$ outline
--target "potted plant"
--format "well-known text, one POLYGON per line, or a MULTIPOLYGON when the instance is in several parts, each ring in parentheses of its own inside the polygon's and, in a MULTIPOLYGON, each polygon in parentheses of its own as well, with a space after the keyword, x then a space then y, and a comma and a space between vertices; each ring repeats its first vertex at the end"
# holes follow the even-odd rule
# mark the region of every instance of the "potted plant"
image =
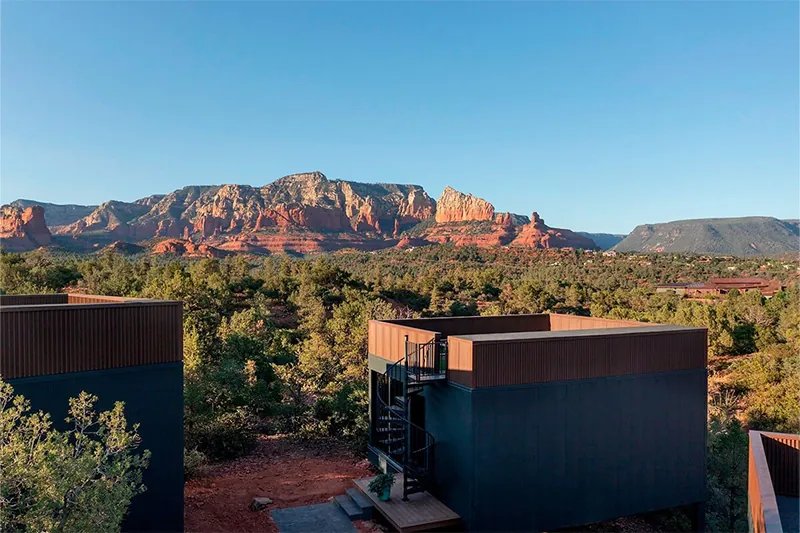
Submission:
POLYGON ((382 473, 377 476, 369 483, 368 488, 369 491, 375 493, 381 501, 388 501, 390 498, 391 489, 395 480, 393 474, 387 473, 382 473))

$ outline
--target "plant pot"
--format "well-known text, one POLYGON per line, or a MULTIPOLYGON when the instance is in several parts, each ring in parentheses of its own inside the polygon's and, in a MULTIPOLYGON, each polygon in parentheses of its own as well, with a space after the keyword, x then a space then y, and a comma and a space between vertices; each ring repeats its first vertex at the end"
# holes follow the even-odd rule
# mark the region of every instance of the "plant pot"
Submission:
POLYGON ((378 494, 378 496, 379 500, 384 501, 388 501, 390 498, 391 491, 391 487, 386 487, 382 492, 378 494))

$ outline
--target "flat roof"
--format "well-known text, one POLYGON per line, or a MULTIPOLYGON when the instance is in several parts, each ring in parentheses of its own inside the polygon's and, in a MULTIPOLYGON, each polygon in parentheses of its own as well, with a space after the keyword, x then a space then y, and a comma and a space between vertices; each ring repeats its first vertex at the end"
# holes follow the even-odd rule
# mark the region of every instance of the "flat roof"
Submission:
POLYGON ((496 342, 561 338, 590 337, 613 335, 644 334, 651 334, 669 332, 694 331, 703 331, 703 328, 684 326, 655 324, 630 327, 614 327, 590 329, 557 330, 553 331, 536 331, 501 333, 461 335, 451 335, 451 337, 475 342, 496 342))

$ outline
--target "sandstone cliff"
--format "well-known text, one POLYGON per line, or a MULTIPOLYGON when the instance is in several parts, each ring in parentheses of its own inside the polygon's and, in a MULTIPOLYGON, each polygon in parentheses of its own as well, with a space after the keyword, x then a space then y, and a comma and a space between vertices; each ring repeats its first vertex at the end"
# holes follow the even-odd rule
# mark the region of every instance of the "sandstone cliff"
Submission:
POLYGON ((435 219, 437 223, 494 220, 494 206, 490 203, 480 198, 475 197, 470 194, 464 194, 447 185, 437 203, 437 207, 435 219))
POLYGON ((511 245, 541 248, 561 248, 568 247, 573 248, 592 249, 596 248, 595 243, 590 239, 567 229, 550 228, 545 224, 543 219, 535 211, 531 217, 531 222, 523 226, 518 235, 511 243, 511 245))
POLYGON ((40 206, 33 206, 23 209, 9 205, 0 208, 0 247, 8 251, 17 252, 27 251, 51 244, 52 238, 44 217, 44 209, 40 206))
POLYGON ((152 249, 152 253, 157 254, 168 254, 189 257, 223 257, 226 253, 206 244, 196 244, 192 242, 178 239, 167 239, 156 244, 152 249))
MULTIPOLYGON (((495 211, 494 206, 486 200, 446 187, 437 203, 420 186, 379 183, 371 184, 329 179, 319 171, 286 176, 262 187, 232 184, 217 186, 188 186, 166 195, 154 195, 132 202, 108 201, 77 219, 81 206, 59 211, 55 205, 49 204, 51 211, 64 215, 59 219, 70 223, 51 228, 63 244, 76 249, 92 249, 119 241, 133 243, 167 238, 154 247, 153 252, 187 255, 211 255, 229 252, 266 253, 281 251, 307 253, 343 249, 375 250, 398 245, 402 247, 438 243, 486 246, 514 244, 539 247, 575 246, 590 247, 589 241, 568 231, 548 228, 538 217, 532 222, 525 216, 495 211), (204 244, 212 249, 199 249, 204 244)), ((14 236, 21 233, 13 215, 3 212, 3 223, 14 236)), ((25 245, 17 235, 20 250, 36 247, 29 238, 25 245)), ((41 234, 41 227, 33 233, 41 234)))

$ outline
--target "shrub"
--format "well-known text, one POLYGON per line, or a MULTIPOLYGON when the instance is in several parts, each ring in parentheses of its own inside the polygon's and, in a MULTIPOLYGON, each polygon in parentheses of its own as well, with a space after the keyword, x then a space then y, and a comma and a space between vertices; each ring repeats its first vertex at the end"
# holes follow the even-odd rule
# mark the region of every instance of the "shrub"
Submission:
POLYGON ((240 408, 233 411, 215 415, 208 415, 187 425, 185 436, 185 448, 199 450, 211 461, 230 459, 243 455, 253 449, 256 443, 258 434, 256 421, 252 414, 245 408, 240 408))
POLYGON ((41 412, 29 414, 30 404, 22 395, 13 396, 13 387, 0 379, 0 464, 2 468, 2 482, 0 486, 0 521, 3 531, 118 531, 132 498, 146 489, 141 483, 143 470, 147 467, 150 455, 146 449, 140 456, 132 453, 139 445, 138 423, 128 432, 123 402, 117 402, 112 410, 97 414, 92 410, 98 398, 84 392, 70 400, 68 423, 73 424, 73 430, 66 432, 53 431, 49 415, 41 412))
POLYGON ((186 481, 199 475, 204 469, 207 464, 207 458, 203 453, 195 449, 188 450, 184 447, 184 477, 186 481))

